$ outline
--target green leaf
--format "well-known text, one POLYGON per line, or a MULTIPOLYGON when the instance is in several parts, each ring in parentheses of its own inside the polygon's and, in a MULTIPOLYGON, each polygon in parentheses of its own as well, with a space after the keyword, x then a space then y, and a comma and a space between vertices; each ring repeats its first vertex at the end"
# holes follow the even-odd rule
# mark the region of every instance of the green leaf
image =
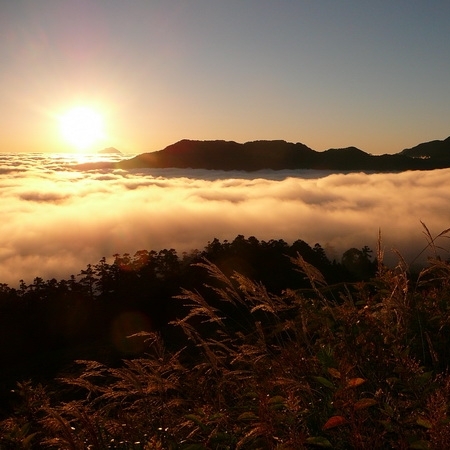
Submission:
POLYGON ((430 448, 430 444, 428 441, 424 440, 418 440, 411 443, 409 448, 411 449, 418 450, 429 450, 430 448))
POLYGON ((378 422, 380 423, 384 426, 385 430, 389 432, 393 432, 394 430, 393 426, 391 421, 386 420, 382 420, 378 422))
POLYGON ((306 445, 307 444, 325 448, 332 448, 332 444, 326 438, 322 437, 310 437, 305 440, 306 445))
POLYGON ((416 422, 416 424, 425 428, 430 429, 432 428, 432 424, 431 423, 428 419, 421 417, 419 417, 416 422))
POLYGON ((269 404, 284 404, 285 402, 285 398, 281 396, 274 396, 269 399, 269 404))
POLYGON ((199 416, 193 414, 189 414, 185 416, 185 418, 190 420, 200 427, 203 431, 209 430, 208 429, 208 428, 201 420, 199 416))
POLYGON ((30 434, 25 438, 22 441, 22 447, 25 448, 31 448, 31 442, 37 434, 38 433, 34 433, 30 434))
POLYGON ((211 443, 228 443, 232 441, 233 440, 233 436, 227 433, 223 432, 216 432, 215 434, 211 435, 210 440, 211 443))
POLYGON ((20 428, 19 433, 20 436, 26 436, 30 430, 31 428, 31 423, 27 422, 20 428))
POLYGON ((257 420, 258 418, 258 417, 255 413, 251 412, 244 412, 238 416, 237 420, 248 421, 257 420))
POLYGON ((284 408, 285 406, 285 398, 281 396, 275 396, 271 398, 270 398, 268 402, 271 409, 274 410, 279 410, 284 408))
POLYGON ((253 391, 248 391, 243 394, 243 395, 245 398, 249 398, 254 399, 258 398, 259 394, 257 392, 253 391))
POLYGON ((335 367, 336 363, 333 357, 333 352, 331 348, 329 348, 325 347, 320 349, 317 354, 317 357, 322 365, 325 367, 335 367))
POLYGON ((429 371, 431 372, 425 372, 421 374, 416 377, 416 381, 418 382, 420 386, 423 386, 428 383, 432 376, 433 372, 429 371))
POLYGON ((335 387, 333 383, 327 379, 323 377, 319 376, 316 376, 312 378, 316 379, 315 380, 324 386, 331 389, 334 389, 335 387))
POLYGON ((217 419, 221 419, 226 416, 224 415, 226 414, 221 413, 217 413, 210 416, 210 421, 219 420, 217 419))

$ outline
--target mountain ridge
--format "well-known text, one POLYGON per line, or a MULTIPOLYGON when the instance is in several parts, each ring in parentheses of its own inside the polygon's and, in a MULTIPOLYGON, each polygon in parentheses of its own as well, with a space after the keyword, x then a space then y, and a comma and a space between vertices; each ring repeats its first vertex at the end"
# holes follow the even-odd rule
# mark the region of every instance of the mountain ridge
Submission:
MULTIPOLYGON (((220 170, 238 170, 250 172, 267 169, 271 170, 296 169, 385 172, 396 172, 408 170, 430 170, 450 167, 450 137, 444 140, 436 140, 423 143, 395 154, 372 155, 356 147, 332 148, 321 152, 314 150, 302 143, 294 143, 281 140, 260 140, 241 143, 223 140, 195 140, 183 139, 158 151, 141 154, 129 159, 114 163, 114 167, 126 170, 144 168, 170 168, 220 170)), ((108 163, 90 163, 76 166, 81 169, 109 168, 108 163)))

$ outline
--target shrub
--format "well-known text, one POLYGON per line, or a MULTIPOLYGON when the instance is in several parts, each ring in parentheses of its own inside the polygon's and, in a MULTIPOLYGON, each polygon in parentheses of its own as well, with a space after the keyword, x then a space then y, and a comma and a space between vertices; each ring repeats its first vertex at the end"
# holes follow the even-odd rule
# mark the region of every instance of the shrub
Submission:
MULTIPOLYGON (((186 336, 178 342, 178 348, 169 350, 159 333, 137 333, 129 339, 145 339, 148 350, 144 357, 126 360, 117 368, 90 361, 77 361, 81 368, 77 375, 60 380, 65 387, 53 395, 29 383, 21 385, 23 400, 15 415, 2 422, 2 448, 119 449, 300 449, 305 448, 364 449, 370 448, 427 449, 450 448, 450 378, 448 371, 450 336, 449 263, 435 257, 413 282, 403 261, 393 270, 383 266, 380 241, 377 276, 367 282, 341 285, 339 291, 327 285, 321 273, 299 255, 290 261, 309 281, 311 288, 271 293, 262 285, 236 272, 228 277, 206 259, 196 266, 206 271, 214 282, 206 286, 204 291, 184 290, 177 298, 186 308, 187 314, 171 323, 186 336)), ((429 243, 433 248, 435 241, 428 231, 429 243)))

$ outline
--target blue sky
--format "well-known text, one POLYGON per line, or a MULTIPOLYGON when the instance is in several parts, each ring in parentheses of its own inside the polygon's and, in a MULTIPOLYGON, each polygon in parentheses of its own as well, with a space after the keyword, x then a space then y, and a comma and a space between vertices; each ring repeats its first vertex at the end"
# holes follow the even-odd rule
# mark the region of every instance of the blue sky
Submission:
POLYGON ((56 0, 24 1, 0 3, 0 59, 2 66, 0 77, 0 151, 71 151, 58 132, 57 117, 75 105, 89 105, 104 116, 106 135, 100 146, 114 146, 125 152, 138 153, 160 149, 180 139, 223 139, 241 142, 260 139, 280 139, 303 143, 317 150, 354 145, 373 154, 396 152, 424 141, 444 139, 450 135, 450 1, 339 1, 193 0, 189 1, 87 0, 72 1, 56 0))

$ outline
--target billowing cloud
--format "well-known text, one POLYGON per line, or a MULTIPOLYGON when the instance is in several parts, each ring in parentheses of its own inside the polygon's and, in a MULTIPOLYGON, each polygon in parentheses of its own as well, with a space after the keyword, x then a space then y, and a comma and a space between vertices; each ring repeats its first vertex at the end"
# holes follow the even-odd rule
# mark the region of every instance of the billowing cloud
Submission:
POLYGON ((330 252, 330 257, 340 257, 347 248, 368 245, 375 250, 379 228, 381 229, 387 257, 394 261, 390 248, 397 248, 408 261, 413 261, 426 244, 421 219, 435 235, 450 226, 450 213, 448 209, 448 184, 450 169, 425 172, 407 172, 395 174, 368 174, 360 173, 338 174, 311 171, 297 172, 288 171, 247 174, 242 172, 164 170, 124 171, 120 170, 81 172, 71 170, 68 166, 73 160, 37 155, 4 155, 0 160, 3 173, 0 178, 1 202, 0 243, 0 281, 15 287, 21 278, 30 283, 35 276, 63 278, 78 274, 89 263, 96 263, 104 256, 110 259, 114 253, 134 253, 140 249, 155 250, 173 248, 180 252, 201 249, 214 238, 232 240, 239 234, 256 237, 261 240, 282 239, 290 243, 300 238, 312 245, 318 242, 330 252))

